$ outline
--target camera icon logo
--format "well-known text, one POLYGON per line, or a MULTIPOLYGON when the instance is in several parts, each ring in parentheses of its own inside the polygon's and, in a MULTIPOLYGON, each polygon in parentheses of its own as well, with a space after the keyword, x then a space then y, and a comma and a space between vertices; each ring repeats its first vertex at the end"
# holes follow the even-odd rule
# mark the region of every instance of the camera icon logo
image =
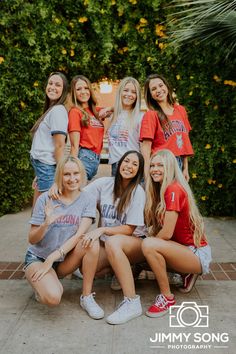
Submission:
POLYGON ((169 326, 172 327, 208 327, 209 325, 209 307, 206 305, 200 305, 200 306, 195 302, 181 302, 183 303, 179 306, 171 306, 169 309, 169 326), (176 314, 174 312, 177 310, 176 314))

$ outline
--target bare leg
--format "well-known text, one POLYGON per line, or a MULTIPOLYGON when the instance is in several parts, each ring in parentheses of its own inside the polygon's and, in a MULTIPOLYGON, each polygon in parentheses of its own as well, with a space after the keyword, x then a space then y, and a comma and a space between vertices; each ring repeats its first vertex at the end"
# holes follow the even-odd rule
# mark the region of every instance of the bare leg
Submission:
POLYGON ((28 281, 33 288, 35 290, 36 290, 40 297, 40 302, 49 306, 54 306, 59 305, 63 291, 63 287, 58 278, 56 272, 52 269, 41 279, 38 281, 33 282, 32 279, 33 274, 41 267, 42 263, 40 262, 34 262, 28 266, 25 272, 26 277, 28 281))
POLYGON ((142 246, 143 253, 152 269, 155 275, 160 288, 161 293, 168 297, 172 296, 167 275, 167 266, 174 270, 184 273, 201 273, 201 266, 199 258, 187 247, 173 241, 168 240, 164 240, 153 237, 149 237, 143 241, 142 246))
POLYGON ((91 294, 92 290, 93 282, 97 266, 99 254, 99 241, 94 242, 93 247, 82 248, 81 243, 81 239, 77 245, 67 256, 62 264, 58 265, 57 272, 59 276, 64 276, 72 273, 76 269, 82 265, 83 277, 83 296, 91 294))
POLYGON ((134 298, 136 294, 135 291, 135 286, 132 272, 130 263, 135 263, 139 262, 144 261, 144 257, 141 248, 142 240, 137 237, 121 235, 117 235, 109 238, 106 242, 105 246, 107 253, 109 261, 119 281, 123 291, 124 296, 131 298, 134 298))
POLYGON ((33 209, 38 198, 42 193, 43 192, 41 192, 36 189, 34 189, 33 202, 32 209, 33 209))
POLYGON ((97 267, 99 255, 99 240, 97 240, 94 244, 92 248, 86 252, 85 257, 84 255, 82 264, 83 278, 83 286, 82 295, 85 296, 91 294, 92 290, 93 283, 97 267))
POLYGON ((109 262, 106 251, 104 246, 104 242, 102 241, 100 244, 100 249, 98 262, 96 274, 99 277, 112 272, 112 269, 109 262))

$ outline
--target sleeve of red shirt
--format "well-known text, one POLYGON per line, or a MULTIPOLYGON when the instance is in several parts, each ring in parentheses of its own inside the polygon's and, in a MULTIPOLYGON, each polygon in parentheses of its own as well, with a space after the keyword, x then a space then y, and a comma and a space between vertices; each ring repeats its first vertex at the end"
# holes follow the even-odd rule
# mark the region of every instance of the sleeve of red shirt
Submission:
POLYGON ((82 113, 79 109, 75 108, 73 108, 69 111, 68 120, 68 132, 81 132, 81 125, 82 113))
POLYGON ((154 140, 157 124, 157 119, 158 119, 155 111, 147 111, 144 115, 141 123, 140 136, 140 141, 142 141, 146 139, 150 140, 154 140))
POLYGON ((166 211, 173 211, 180 212, 181 208, 180 202, 181 192, 180 187, 179 189, 177 185, 171 185, 167 187, 164 197, 166 205, 166 211))

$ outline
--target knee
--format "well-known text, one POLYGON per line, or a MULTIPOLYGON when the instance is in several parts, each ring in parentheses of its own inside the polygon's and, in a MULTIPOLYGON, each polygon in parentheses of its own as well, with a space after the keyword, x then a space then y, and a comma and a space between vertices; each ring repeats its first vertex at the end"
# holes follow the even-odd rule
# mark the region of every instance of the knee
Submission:
POLYGON ((144 239, 141 246, 142 250, 142 251, 144 255, 145 256, 151 252, 152 252, 154 248, 153 247, 153 243, 151 238, 147 238, 145 239, 144 239))
POLYGON ((96 240, 93 244, 91 248, 90 249, 91 254, 96 255, 98 255, 99 254, 100 246, 99 240, 96 240))
POLYGON ((46 305, 52 307, 58 306, 60 304, 62 295, 62 290, 61 292, 58 288, 57 292, 55 289, 54 291, 52 290, 48 291, 48 292, 41 296, 40 297, 41 302, 46 305))
POLYGON ((163 244, 164 240, 152 237, 147 237, 149 238, 144 239, 142 243, 142 251, 144 255, 145 256, 153 254, 159 251, 160 251, 163 246, 163 244))
POLYGON ((105 245, 105 249, 107 253, 108 256, 115 256, 118 250, 121 248, 119 243, 117 239, 114 237, 116 236, 112 237, 110 237, 107 241, 106 239, 105 245))

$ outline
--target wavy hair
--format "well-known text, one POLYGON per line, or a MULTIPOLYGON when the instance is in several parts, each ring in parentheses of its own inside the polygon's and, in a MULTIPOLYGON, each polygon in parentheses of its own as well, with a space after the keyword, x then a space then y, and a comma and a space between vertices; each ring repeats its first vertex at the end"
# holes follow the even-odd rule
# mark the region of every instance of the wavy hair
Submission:
POLYGON ((88 86, 90 93, 90 97, 88 101, 88 106, 90 110, 96 118, 98 118, 98 114, 96 110, 97 100, 93 89, 90 80, 86 77, 82 75, 77 75, 72 79, 71 83, 71 87, 70 91, 71 99, 73 105, 79 108, 83 115, 82 119, 81 121, 83 126, 87 127, 89 124, 90 120, 90 116, 88 112, 83 108, 81 104, 77 98, 76 91, 76 83, 80 80, 84 81, 88 86))
POLYGON ((150 81, 157 78, 163 81, 163 82, 166 86, 168 90, 167 101, 172 107, 176 101, 173 95, 173 90, 166 78, 161 75, 157 74, 150 74, 146 80, 144 87, 144 96, 147 107, 151 110, 153 110, 157 112, 158 118, 162 127, 164 131, 166 131, 172 128, 172 126, 171 122, 168 117, 164 112, 161 107, 155 99, 153 99, 151 94, 149 84, 150 86, 150 81))
POLYGON ((117 204, 116 210, 118 215, 120 216, 125 210, 131 201, 131 198, 133 193, 137 187, 141 182, 143 178, 144 168, 144 159, 141 153, 138 152, 134 150, 129 150, 131 151, 128 151, 123 155, 119 161, 116 172, 113 191, 114 203, 119 199, 118 206, 117 204), (125 158, 130 154, 136 154, 138 158, 139 162, 139 165, 138 170, 136 174, 130 181, 128 185, 125 189, 122 186, 122 181, 123 179, 120 173, 120 167, 125 158))
POLYGON ((152 236, 156 236, 162 227, 163 224, 166 207, 164 196, 166 189, 172 182, 177 181, 184 189, 187 195, 189 206, 189 215, 192 228, 194 243, 198 248, 202 239, 205 238, 204 231, 204 226, 203 219, 198 209, 192 192, 179 167, 176 159, 173 153, 166 149, 162 149, 151 156, 150 165, 152 161, 157 155, 161 158, 164 171, 162 183, 154 182, 149 173, 146 186, 146 194, 147 196, 145 208, 145 220, 152 236))
POLYGON ((81 182, 79 188, 80 191, 86 184, 87 182, 86 172, 83 163, 77 158, 70 155, 69 156, 65 156, 61 158, 57 164, 56 170, 55 173, 55 182, 57 185, 59 190, 63 191, 63 174, 65 166, 67 162, 71 162, 75 163, 78 167, 81 177, 81 182))
POLYGON ((138 119, 141 108, 141 90, 139 82, 134 78, 132 77, 125 77, 125 78, 121 80, 118 86, 116 96, 114 108, 114 111, 111 122, 111 125, 115 123, 119 115, 123 109, 122 100, 122 93, 125 87, 128 83, 132 83, 134 85, 136 92, 136 100, 134 104, 133 105, 132 109, 129 113, 129 117, 130 119, 126 123, 128 127, 133 128, 135 125, 136 120, 138 119))
POLYGON ((63 73, 59 72, 52 72, 49 76, 46 83, 45 90, 47 86, 49 81, 52 76, 57 75, 62 79, 63 83, 63 87, 62 94, 58 100, 56 101, 51 102, 47 95, 46 93, 45 95, 45 100, 44 104, 43 113, 35 123, 31 129, 31 134, 34 135, 38 128, 40 124, 43 120, 47 113, 56 105, 65 105, 68 93, 68 81, 66 77, 63 73))

